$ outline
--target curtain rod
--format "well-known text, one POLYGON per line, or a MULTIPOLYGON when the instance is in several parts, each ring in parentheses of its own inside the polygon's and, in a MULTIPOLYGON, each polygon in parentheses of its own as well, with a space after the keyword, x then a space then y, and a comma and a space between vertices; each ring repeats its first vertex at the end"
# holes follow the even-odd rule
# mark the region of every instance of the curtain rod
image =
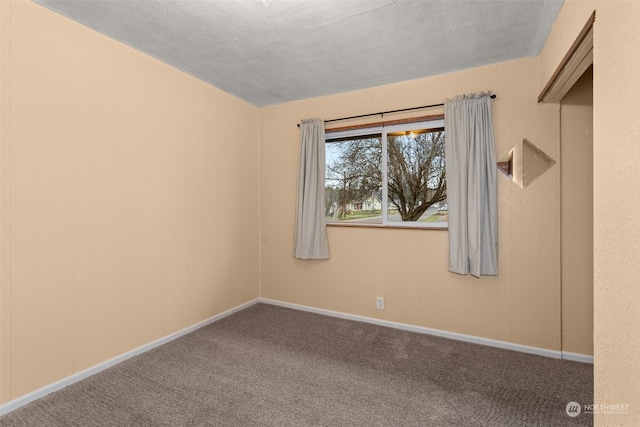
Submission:
MULTIPOLYGON (((359 115, 340 118, 325 120, 324 123, 328 123, 333 122, 354 119, 375 116, 379 115, 382 117, 387 114, 410 111, 431 108, 440 107, 444 106, 444 103, 438 103, 440 104, 435 104, 416 107, 407 108, 394 110, 385 111, 376 113, 372 113, 359 115)), ((493 94, 489 98, 495 99, 497 95, 493 94)), ((297 127, 300 127, 300 124, 297 124, 297 127)))

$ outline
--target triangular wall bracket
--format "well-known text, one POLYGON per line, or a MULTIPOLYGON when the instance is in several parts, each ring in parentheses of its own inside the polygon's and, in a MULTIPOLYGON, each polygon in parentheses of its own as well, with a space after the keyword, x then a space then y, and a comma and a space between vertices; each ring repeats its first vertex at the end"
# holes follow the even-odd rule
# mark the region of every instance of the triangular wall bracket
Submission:
POLYGON ((522 188, 526 188, 531 183, 542 175, 556 163, 554 160, 531 142, 525 138, 522 143, 517 145, 508 152, 497 164, 498 169, 506 175, 522 188))

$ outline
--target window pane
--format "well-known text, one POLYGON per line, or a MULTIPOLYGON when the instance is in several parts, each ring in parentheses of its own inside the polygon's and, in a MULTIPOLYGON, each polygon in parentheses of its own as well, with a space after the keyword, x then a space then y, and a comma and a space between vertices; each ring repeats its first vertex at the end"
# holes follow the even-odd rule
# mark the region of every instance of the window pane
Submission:
POLYGON ((389 133, 387 139, 388 218, 389 222, 407 222, 432 223, 432 225, 440 225, 447 222, 446 188, 445 165, 444 129, 417 130, 389 133))
POLYGON ((332 222, 367 223, 382 224, 381 165, 382 140, 380 135, 370 135, 368 136, 334 140, 328 140, 325 146, 326 150, 325 213, 327 221, 332 222))

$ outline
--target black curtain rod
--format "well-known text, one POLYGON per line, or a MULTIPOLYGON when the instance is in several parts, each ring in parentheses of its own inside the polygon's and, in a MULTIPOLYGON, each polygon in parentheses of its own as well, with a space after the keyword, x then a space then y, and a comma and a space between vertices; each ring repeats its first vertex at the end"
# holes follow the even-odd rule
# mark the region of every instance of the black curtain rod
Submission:
MULTIPOLYGON (((382 112, 359 115, 347 117, 325 120, 324 123, 327 123, 339 121, 348 120, 367 117, 376 116, 380 115, 382 118, 385 114, 389 114, 401 112, 411 111, 415 110, 432 108, 445 106, 443 102, 438 104, 435 104, 416 107, 406 108, 402 109, 392 110, 382 112)), ((493 94, 489 96, 494 100, 497 96, 493 94)), ((300 124, 297 124, 297 127, 300 127, 300 124)))

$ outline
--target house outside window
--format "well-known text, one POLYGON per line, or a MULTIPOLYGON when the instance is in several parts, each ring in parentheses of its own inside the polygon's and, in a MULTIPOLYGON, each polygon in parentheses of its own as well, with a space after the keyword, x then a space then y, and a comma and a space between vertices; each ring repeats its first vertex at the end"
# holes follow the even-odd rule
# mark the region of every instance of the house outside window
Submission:
POLYGON ((326 133, 325 212, 327 224, 433 228, 446 228, 448 217, 446 198, 445 149, 444 145, 445 135, 443 120, 436 120, 406 124, 326 133))

